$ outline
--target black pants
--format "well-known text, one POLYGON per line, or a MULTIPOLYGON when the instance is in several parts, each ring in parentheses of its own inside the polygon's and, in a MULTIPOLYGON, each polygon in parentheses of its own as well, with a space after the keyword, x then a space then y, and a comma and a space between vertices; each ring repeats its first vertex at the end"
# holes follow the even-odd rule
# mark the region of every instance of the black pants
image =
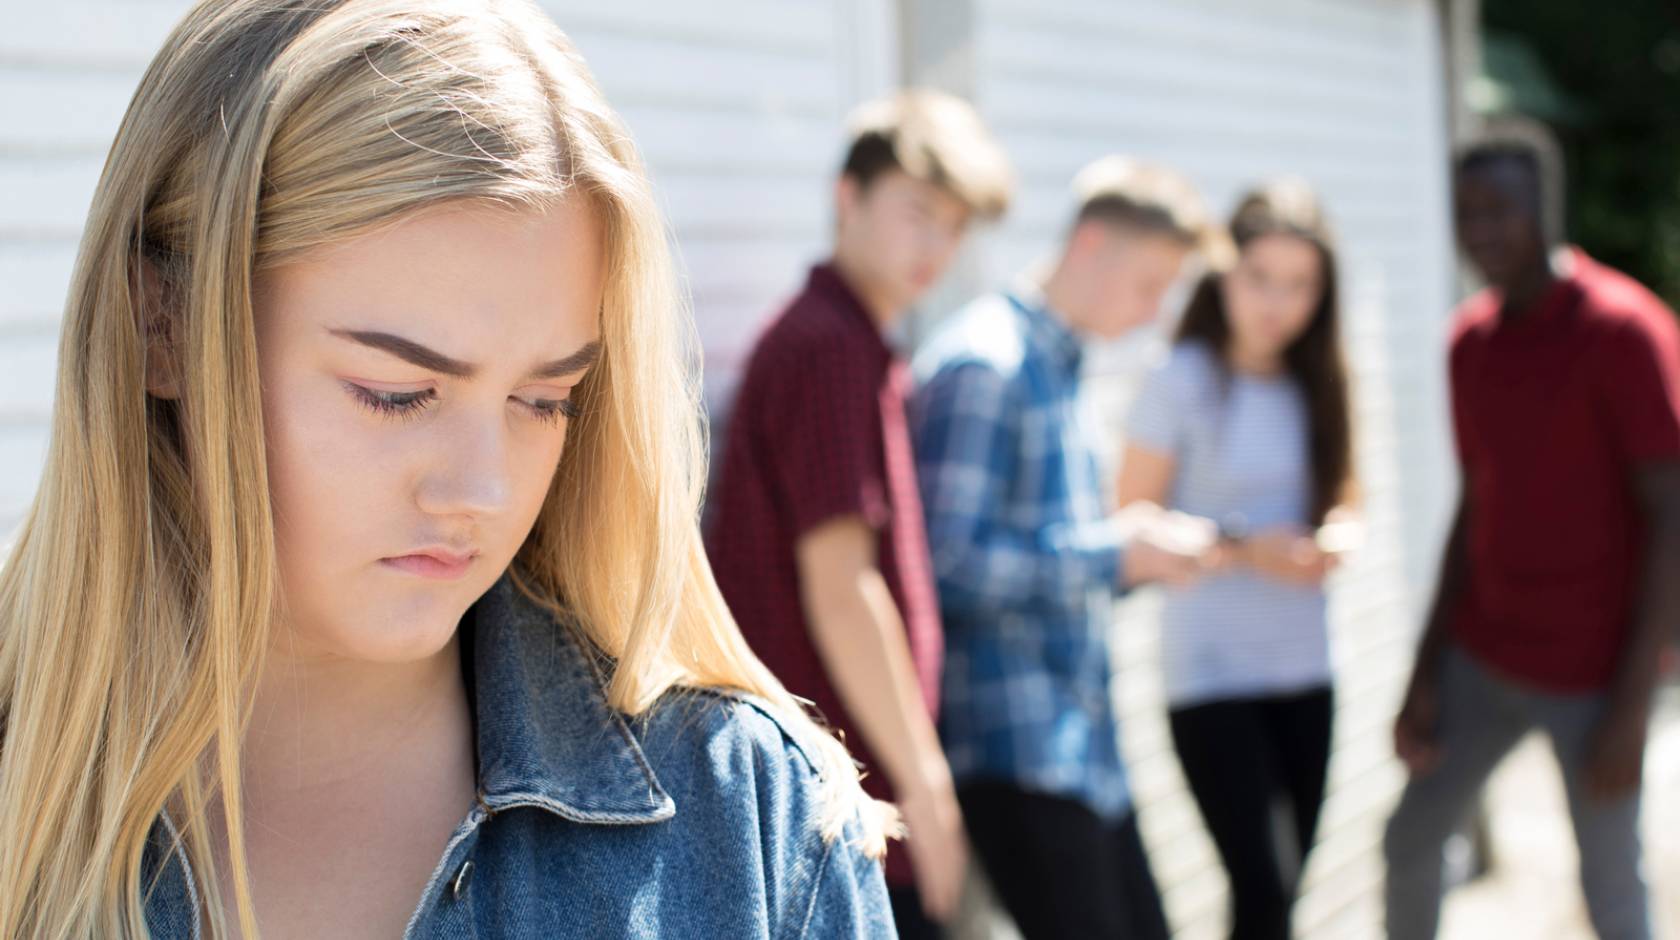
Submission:
POLYGON ((900 940, 941 940, 944 936, 943 927, 925 914, 922 908, 920 893, 915 886, 889 886, 888 893, 897 932, 900 940))
POLYGON ((963 785, 958 792, 971 844, 1001 900, 1026 940, 1166 940, 1168 933, 1160 899, 1132 813, 1122 820, 1106 821, 1077 801, 1023 791, 1010 785, 990 782, 963 785))
POLYGON ((1324 792, 1331 739, 1333 696, 1328 687, 1297 695, 1220 701, 1171 711, 1171 734, 1186 777, 1230 878, 1233 940, 1289 940, 1291 911, 1308 851, 1312 848, 1324 792))

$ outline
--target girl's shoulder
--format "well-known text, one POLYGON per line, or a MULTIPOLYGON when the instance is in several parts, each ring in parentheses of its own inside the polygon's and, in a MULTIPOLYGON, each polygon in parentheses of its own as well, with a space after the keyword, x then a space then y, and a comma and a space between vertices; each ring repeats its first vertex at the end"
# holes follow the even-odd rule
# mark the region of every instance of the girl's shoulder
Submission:
POLYGON ((756 896, 767 905, 773 936, 891 935, 868 927, 888 912, 880 865, 864 852, 861 805, 834 832, 830 782, 821 776, 814 748, 775 704, 743 691, 676 685, 638 714, 625 714, 609 705, 606 689, 613 665, 565 616, 502 583, 481 600, 474 615, 481 787, 494 810, 498 801, 556 806, 562 818, 587 824, 536 850, 563 855, 575 875, 601 867, 639 870, 661 909, 688 904, 721 916, 756 896), (655 878, 664 867, 697 864, 731 875, 723 881, 655 878), (839 925, 818 933, 815 924, 839 925))
POLYGON ((1217 353, 1201 340, 1190 339, 1173 343, 1158 367, 1160 373, 1170 381, 1185 387, 1198 387, 1212 384, 1218 377, 1221 371, 1217 353))
POLYGON ((730 826, 745 813, 776 820, 785 837, 774 841, 819 852, 826 785, 814 755, 815 743, 802 740, 777 706, 760 696, 735 689, 685 686, 669 690, 648 712, 630 722, 652 770, 679 806, 679 812, 693 810, 706 819, 730 826))
POLYGON ((776 705, 757 695, 732 689, 686 687, 672 690, 633 725, 650 766, 677 806, 677 817, 718 864, 740 864, 763 873, 770 896, 782 898, 781 909, 771 913, 792 936, 892 936, 881 863, 867 853, 862 803, 848 811, 838 831, 825 831, 832 817, 830 800, 838 799, 813 757, 814 742, 803 741, 776 705))
POLYGON ((1172 344, 1163 351, 1144 380, 1140 406, 1145 411, 1169 408, 1175 412, 1193 408, 1207 401, 1209 396, 1220 388, 1221 369, 1216 353, 1200 340, 1182 340, 1172 344))

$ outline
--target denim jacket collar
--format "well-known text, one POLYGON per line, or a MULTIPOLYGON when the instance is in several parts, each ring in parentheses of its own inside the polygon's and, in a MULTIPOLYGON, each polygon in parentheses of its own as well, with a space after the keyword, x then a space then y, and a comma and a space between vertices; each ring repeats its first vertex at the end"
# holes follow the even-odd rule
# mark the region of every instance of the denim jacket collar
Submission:
POLYGON ((491 813, 517 805, 539 806, 575 822, 620 824, 657 822, 674 816, 676 806, 657 779, 623 715, 608 705, 605 690, 607 660, 570 624, 529 598, 504 577, 470 610, 463 622, 463 649, 472 649, 471 688, 476 716, 479 799, 491 813))
MULTIPOLYGON (((468 612, 461 624, 462 651, 475 716, 479 807, 467 815, 474 824, 512 807, 535 807, 579 823, 621 825, 659 822, 675 816, 676 805, 654 774, 625 717, 608 704, 605 691, 606 658, 590 645, 574 626, 521 593, 505 574, 468 612)), ((196 884, 179 845, 179 833, 166 812, 154 823, 142 860, 142 880, 149 925, 162 936, 200 937, 196 884)))

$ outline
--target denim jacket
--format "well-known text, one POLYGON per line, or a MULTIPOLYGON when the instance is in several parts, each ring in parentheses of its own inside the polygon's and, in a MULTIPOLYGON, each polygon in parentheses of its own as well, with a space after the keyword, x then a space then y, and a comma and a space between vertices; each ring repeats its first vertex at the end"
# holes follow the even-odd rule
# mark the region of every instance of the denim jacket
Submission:
MULTIPOLYGON (((576 634, 517 591, 504 576, 462 619, 463 666, 475 715, 478 797, 450 838, 404 932, 407 938, 795 938, 895 937, 880 865, 857 849, 861 831, 855 819, 839 839, 827 843, 818 831, 818 780, 814 766, 768 705, 743 693, 673 689, 646 715, 629 719, 607 705, 600 658, 576 634)), ((198 894, 184 855, 174 849, 175 828, 166 814, 156 823, 142 864, 148 926, 157 940, 199 938, 198 894)))

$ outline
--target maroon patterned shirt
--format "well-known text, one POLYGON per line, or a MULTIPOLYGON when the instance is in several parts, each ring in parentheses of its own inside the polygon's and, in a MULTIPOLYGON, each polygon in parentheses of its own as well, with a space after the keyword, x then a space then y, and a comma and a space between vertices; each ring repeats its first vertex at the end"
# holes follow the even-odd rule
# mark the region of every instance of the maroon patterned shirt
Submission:
MULTIPOLYGON (((865 789, 879 799, 894 799, 883 772, 842 705, 810 636, 799 593, 795 549, 798 538, 826 521, 849 514, 862 518, 877 534, 877 562, 904 622, 916 675, 930 716, 936 715, 943 640, 905 411, 909 382, 907 365, 893 354, 859 300, 831 265, 814 267, 804 288, 765 329, 750 358, 729 419, 721 472, 710 498, 707 548, 720 589, 753 649, 793 694, 812 700, 866 769, 865 789)), ((888 882, 902 886, 914 883, 903 847, 893 846, 886 861, 888 882)))

